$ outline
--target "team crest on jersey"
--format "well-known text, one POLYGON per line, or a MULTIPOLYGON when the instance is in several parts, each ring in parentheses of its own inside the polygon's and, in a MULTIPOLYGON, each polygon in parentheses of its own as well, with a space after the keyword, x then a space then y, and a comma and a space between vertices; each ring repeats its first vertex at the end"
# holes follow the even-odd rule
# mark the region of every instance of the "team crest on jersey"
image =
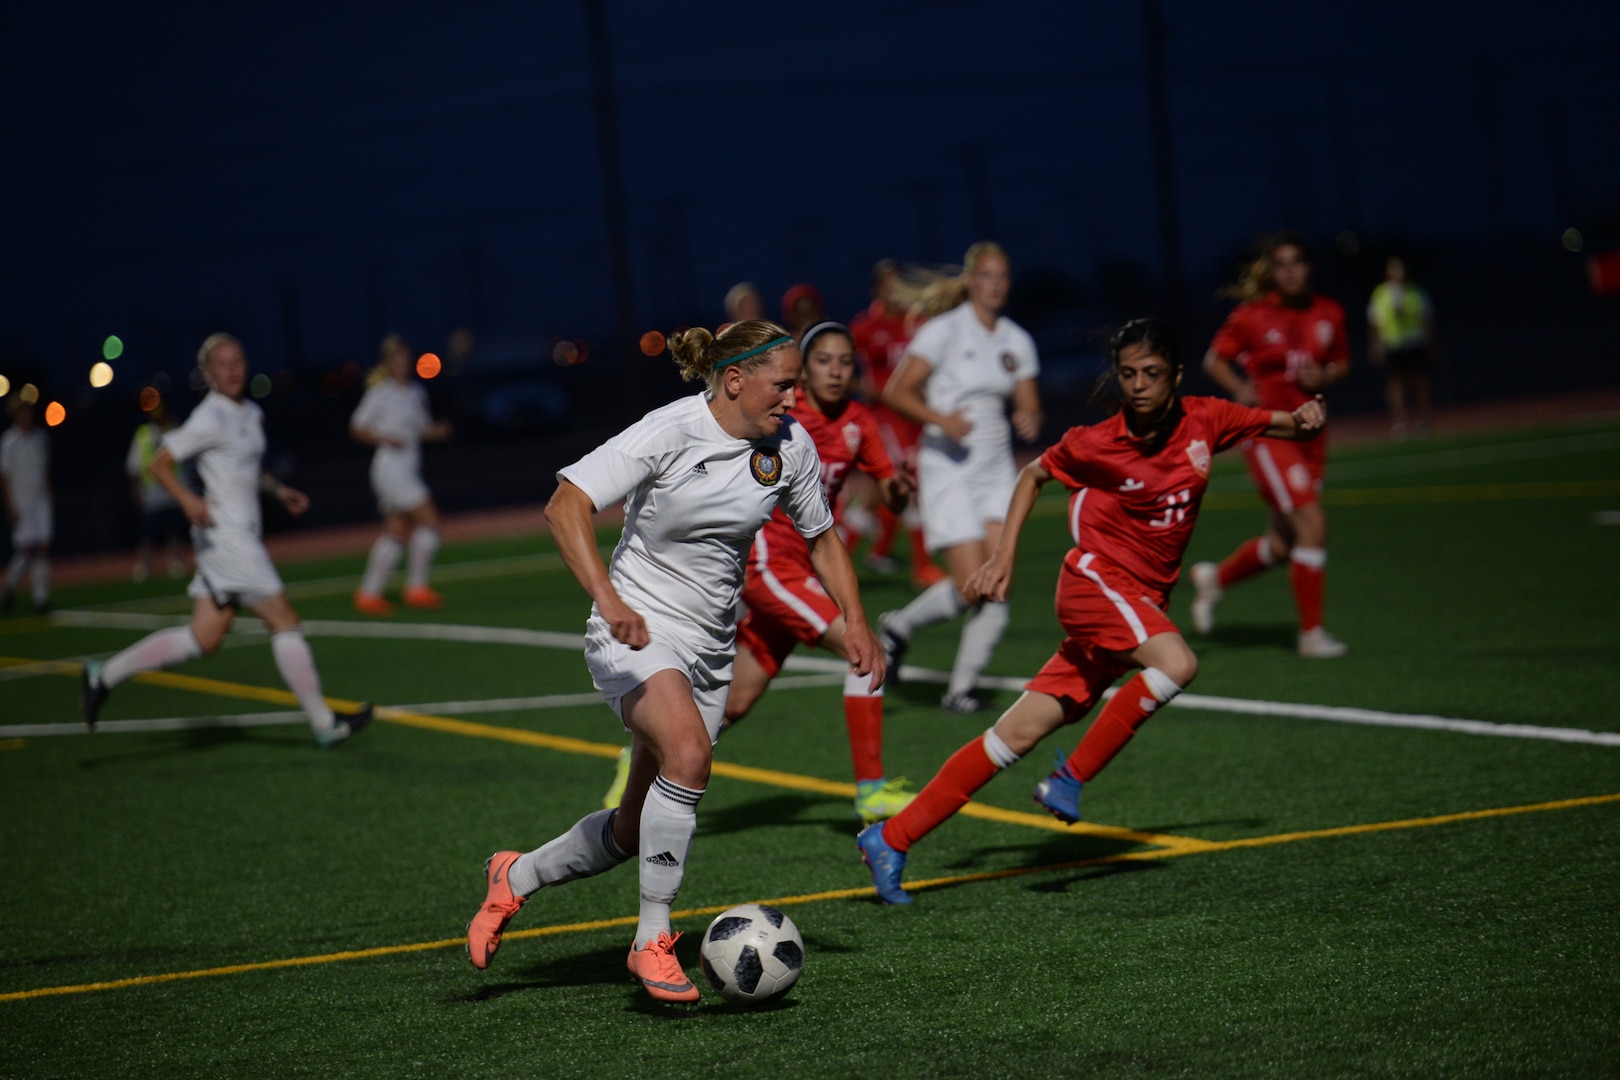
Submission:
POLYGON ((1211 454, 1208 445, 1202 440, 1192 440, 1187 448, 1187 455, 1197 473, 1201 476, 1208 477, 1210 468, 1211 454))
POLYGON ((751 455, 749 464, 752 476, 760 484, 767 487, 775 486, 782 477, 782 461, 779 453, 772 450, 755 449, 751 455))
POLYGON ((1017 366, 1017 360, 1013 353, 1009 351, 1003 351, 1000 356, 1000 362, 1005 371, 1010 373, 1015 371, 1017 366))
POLYGON ((1316 335, 1320 344, 1324 346, 1330 345, 1334 339, 1334 327, 1330 320, 1320 320, 1315 325, 1316 335))
POLYGON ((852 422, 845 425, 842 430, 845 442, 851 455, 857 455, 861 446, 862 438, 861 429, 858 424, 852 422))

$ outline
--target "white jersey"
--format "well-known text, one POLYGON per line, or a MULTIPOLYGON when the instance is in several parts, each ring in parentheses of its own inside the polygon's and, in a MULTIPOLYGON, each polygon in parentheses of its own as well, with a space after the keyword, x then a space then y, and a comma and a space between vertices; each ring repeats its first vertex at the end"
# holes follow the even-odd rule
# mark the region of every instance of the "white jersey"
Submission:
POLYGON ((350 426, 373 435, 400 440, 401 446, 378 445, 373 456, 372 473, 374 479, 380 476, 415 476, 420 470, 420 448, 422 437, 432 423, 426 390, 420 383, 400 383, 390 378, 385 378, 367 389, 351 418, 350 426))
POLYGON ((48 502, 49 496, 47 477, 49 465, 49 441, 44 429, 37 427, 26 433, 15 426, 0 434, 0 475, 5 478, 10 499, 16 509, 21 512, 32 506, 48 502))
POLYGON ((749 550, 758 531, 779 504, 806 538, 816 537, 834 525, 820 482, 820 462, 809 434, 789 417, 776 437, 755 442, 729 436, 714 417, 704 393, 659 408, 557 474, 582 489, 599 511, 625 499, 625 527, 610 564, 610 579, 621 598, 647 621, 656 640, 661 629, 704 653, 729 653, 734 647, 737 605, 749 550))
MULTIPOLYGON (((922 325, 906 350, 928 362, 932 368, 924 387, 925 401, 931 410, 946 416, 960 411, 974 426, 962 443, 970 451, 1006 452, 1012 443, 1006 408, 1017 382, 1038 376, 1039 365, 1034 343, 1028 333, 1010 319, 999 317, 993 330, 986 330, 968 301, 922 325)), ((948 438, 937 425, 927 425, 923 433, 936 441, 948 438)))
POLYGON ((262 410, 252 401, 236 402, 212 390, 181 426, 165 434, 164 445, 176 462, 196 459, 210 517, 218 530, 258 537, 261 531, 259 492, 262 460, 266 445, 262 410))

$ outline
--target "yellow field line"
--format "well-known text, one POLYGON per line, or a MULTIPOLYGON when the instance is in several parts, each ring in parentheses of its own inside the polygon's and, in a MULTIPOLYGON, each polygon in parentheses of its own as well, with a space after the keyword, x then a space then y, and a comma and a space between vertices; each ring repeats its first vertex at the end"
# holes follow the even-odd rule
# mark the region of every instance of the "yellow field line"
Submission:
MULTIPOLYGON (((384 706, 376 708, 376 719, 399 725, 466 737, 488 739, 579 755, 616 758, 623 746, 422 713, 384 706)), ((1031 828, 1097 836, 1127 842, 1156 845, 1178 850, 1203 844, 1202 840, 1083 822, 1070 827, 1049 816, 1020 812, 970 802, 959 812, 966 816, 1031 828)), ((151 672, 135 676, 136 681, 193 692, 295 706, 298 700, 289 690, 167 672, 151 672)), ((851 799, 856 796, 855 784, 717 761, 711 765, 712 774, 730 779, 851 799)), ((0 657, 0 667, 47 663, 60 674, 77 674, 80 665, 63 662, 42 662, 0 657)), ((356 702, 328 697, 327 702, 338 711, 350 711, 359 706, 356 702)))
POLYGON ((22 750, 26 745, 26 739, 20 738, 10 738, 8 739, 0 739, 0 752, 22 750))
MULTIPOLYGON (((1200 842, 1196 847, 1135 851, 1079 860, 919 880, 907 884, 908 891, 932 890, 978 882, 1131 862, 1150 861, 1192 854, 1219 852, 1305 841, 1428 827, 1514 815, 1561 810, 1620 802, 1619 793, 1370 824, 1293 832, 1221 842, 1200 842)), ((1 1002, 129 988, 183 980, 349 961, 465 946, 463 937, 267 961, 82 984, 46 987, 0 994, 1 1002)), ((509 941, 632 926, 639 921, 634 915, 506 932, 502 940, 509 941)), ((764 904, 777 907, 874 896, 874 887, 865 886, 760 900, 764 904)), ((673 912, 671 919, 682 920, 716 915, 732 905, 724 904, 673 912)))

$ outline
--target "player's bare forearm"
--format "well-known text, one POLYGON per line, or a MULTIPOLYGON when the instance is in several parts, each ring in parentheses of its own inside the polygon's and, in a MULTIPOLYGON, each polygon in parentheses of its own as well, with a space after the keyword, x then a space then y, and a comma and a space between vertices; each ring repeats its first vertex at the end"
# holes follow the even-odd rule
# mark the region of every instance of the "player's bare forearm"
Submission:
POLYGON ((1203 366, 1213 381, 1233 399, 1244 404, 1254 404, 1256 395, 1251 384, 1240 375, 1231 361, 1212 349, 1204 357, 1203 366))
POLYGON ((1307 441, 1320 435, 1325 425, 1327 415, 1326 404, 1319 393, 1312 400, 1305 403, 1292 412, 1276 411, 1272 413, 1271 424, 1265 434, 1269 437, 1291 439, 1295 441, 1307 441))
POLYGON ((883 394, 883 401, 896 412, 916 423, 940 425, 943 418, 927 406, 923 393, 923 387, 931 371, 931 364, 914 355, 908 355, 886 385, 883 394))
POLYGON ((826 592, 843 614, 847 624, 865 624, 864 612, 859 596, 855 571, 847 549, 839 536, 836 528, 830 528, 806 541, 813 567, 826 592))
POLYGON ((608 571, 597 547, 593 519, 596 510, 586 492, 564 479, 545 507, 545 515, 564 563, 585 591, 599 604, 605 598, 615 602, 618 597, 610 582, 608 571))

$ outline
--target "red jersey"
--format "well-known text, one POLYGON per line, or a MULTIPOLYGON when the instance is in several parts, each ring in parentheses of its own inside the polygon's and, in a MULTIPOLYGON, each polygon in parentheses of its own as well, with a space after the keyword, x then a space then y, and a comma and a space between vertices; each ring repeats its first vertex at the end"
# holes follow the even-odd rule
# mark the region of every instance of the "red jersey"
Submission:
MULTIPOLYGON (((883 447, 873 412, 859 401, 847 400, 837 416, 827 416, 803 400, 788 413, 812 440, 821 461, 821 482, 829 505, 835 505, 852 465, 880 480, 893 476, 895 469, 883 447)), ((780 507, 765 524, 756 537, 751 563, 763 556, 774 566, 787 561, 809 567, 808 549, 804 539, 780 507)))
POLYGON ((1161 595, 1154 600, 1161 605, 1178 577, 1207 483, 1213 455, 1239 442, 1262 434, 1271 424, 1272 410, 1246 407, 1223 399, 1196 396, 1181 398, 1182 418, 1162 449, 1148 457, 1128 432, 1123 412, 1093 426, 1072 428, 1040 458, 1041 467, 1074 491, 1070 501, 1070 531, 1077 547, 1063 563, 1068 570, 1082 553, 1094 553, 1161 595))
POLYGON ((1305 365, 1324 365, 1330 362, 1349 363, 1344 311, 1340 303, 1317 294, 1306 308, 1296 309, 1285 304, 1274 291, 1263 298, 1244 302, 1232 311, 1211 344, 1217 355, 1238 365, 1255 386, 1262 408, 1291 412, 1313 397, 1315 392, 1301 389, 1295 381, 1298 370, 1305 365))
POLYGON ((919 325, 907 313, 891 314, 881 300, 874 300, 868 308, 853 319, 849 324, 857 355, 879 390, 883 389, 905 356, 907 348, 919 325))

